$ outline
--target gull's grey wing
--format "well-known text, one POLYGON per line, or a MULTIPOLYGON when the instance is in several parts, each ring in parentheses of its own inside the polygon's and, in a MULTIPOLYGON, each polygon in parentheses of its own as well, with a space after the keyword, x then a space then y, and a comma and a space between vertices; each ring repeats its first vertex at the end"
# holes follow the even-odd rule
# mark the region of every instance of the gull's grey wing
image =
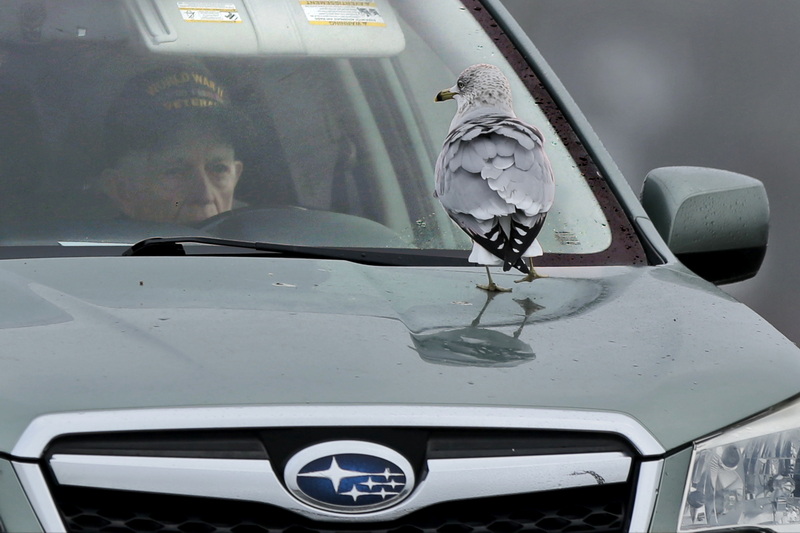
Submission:
POLYGON ((435 192, 449 216, 478 244, 503 261, 503 269, 517 268, 523 272, 529 272, 521 256, 531 247, 543 224, 554 198, 554 177, 549 160, 544 150, 544 137, 538 129, 512 117, 488 114, 465 122, 454 128, 448 136, 436 164, 436 187, 435 192))
POLYGON ((538 129, 514 118, 492 115, 488 115, 476 120, 463 123, 448 135, 436 164, 436 195, 446 210, 464 229, 485 234, 486 226, 481 227, 480 221, 488 221, 496 217, 515 214, 533 217, 547 212, 552 205, 554 196, 554 179, 551 166, 543 147, 543 137, 538 129))

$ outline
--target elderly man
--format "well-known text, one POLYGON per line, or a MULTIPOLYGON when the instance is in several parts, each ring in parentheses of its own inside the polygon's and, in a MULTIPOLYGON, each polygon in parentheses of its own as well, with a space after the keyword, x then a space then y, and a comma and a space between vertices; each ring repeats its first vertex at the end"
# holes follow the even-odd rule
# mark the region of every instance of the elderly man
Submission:
POLYGON ((236 140, 241 137, 242 120, 231 107, 225 88, 204 69, 188 65, 179 65, 150 71, 130 79, 106 116, 106 145, 107 167, 102 176, 102 188, 123 215, 133 219, 153 222, 196 223, 233 208, 235 190, 243 169, 243 163, 237 159, 235 150, 236 140))

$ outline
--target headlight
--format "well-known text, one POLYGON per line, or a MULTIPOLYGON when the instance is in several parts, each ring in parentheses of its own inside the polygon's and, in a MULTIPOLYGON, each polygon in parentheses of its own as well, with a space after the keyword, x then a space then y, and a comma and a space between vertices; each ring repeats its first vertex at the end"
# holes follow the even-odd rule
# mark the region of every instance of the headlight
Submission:
POLYGON ((775 531, 800 532, 800 469, 798 465, 798 452, 800 448, 800 403, 794 402, 789 406, 695 444, 683 501, 680 523, 680 531, 696 531, 747 526, 768 528, 775 531))

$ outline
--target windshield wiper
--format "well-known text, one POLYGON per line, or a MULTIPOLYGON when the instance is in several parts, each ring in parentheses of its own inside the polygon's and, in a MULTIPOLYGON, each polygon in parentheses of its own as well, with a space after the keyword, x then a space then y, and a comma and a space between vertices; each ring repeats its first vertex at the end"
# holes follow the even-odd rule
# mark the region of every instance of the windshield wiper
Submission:
MULTIPOLYGON (((469 266, 465 251, 453 250, 428 250, 397 248, 378 249, 374 248, 354 248, 303 246, 263 242, 258 242, 198 236, 199 237, 158 237, 145 239, 134 244, 123 252, 122 256, 164 256, 205 255, 201 253, 187 254, 185 244, 197 244, 253 250, 283 257, 315 259, 341 260, 370 265, 395 266, 469 266)), ((220 255, 219 252, 207 255, 220 255)))

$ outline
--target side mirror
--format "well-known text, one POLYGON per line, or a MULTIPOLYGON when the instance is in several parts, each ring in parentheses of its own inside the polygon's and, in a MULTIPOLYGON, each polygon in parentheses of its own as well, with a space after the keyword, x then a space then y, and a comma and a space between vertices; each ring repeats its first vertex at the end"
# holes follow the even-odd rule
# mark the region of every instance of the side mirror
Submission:
POLYGON ((703 278, 716 284, 732 283, 754 277, 761 265, 767 248, 769 219, 769 207, 765 188, 759 180, 737 173, 701 167, 664 167, 650 171, 644 180, 641 201, 653 224, 672 251, 684 265, 703 278))

